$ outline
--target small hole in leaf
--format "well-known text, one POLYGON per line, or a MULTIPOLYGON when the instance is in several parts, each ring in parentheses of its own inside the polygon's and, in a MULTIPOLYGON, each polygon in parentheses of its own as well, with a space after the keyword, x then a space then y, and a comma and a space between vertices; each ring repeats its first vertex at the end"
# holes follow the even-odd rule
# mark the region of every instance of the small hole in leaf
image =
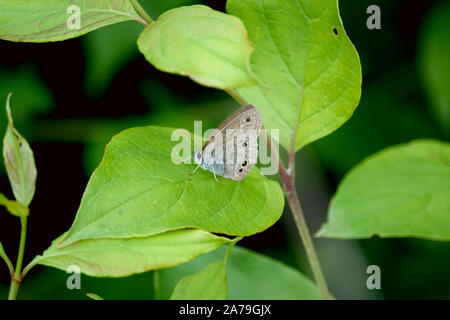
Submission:
POLYGON ((336 27, 333 27, 333 33, 337 36, 338 35, 338 31, 336 27))

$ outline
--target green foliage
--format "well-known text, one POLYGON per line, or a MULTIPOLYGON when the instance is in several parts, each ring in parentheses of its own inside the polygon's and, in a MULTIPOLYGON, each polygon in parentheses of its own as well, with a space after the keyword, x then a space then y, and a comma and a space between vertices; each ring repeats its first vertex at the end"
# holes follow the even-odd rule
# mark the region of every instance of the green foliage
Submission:
POLYGON ((178 282, 170 298, 172 300, 225 300, 227 297, 227 281, 225 260, 215 262, 211 263, 198 273, 193 275, 185 276, 178 282))
MULTIPOLYGON (((36 139, 33 129, 35 128, 36 117, 50 111, 53 103, 53 96, 49 89, 44 84, 39 77, 37 68, 29 65, 23 65, 13 69, 9 69, 0 67, 0 78, 6 81, 0 81, 0 99, 2 100, 7 97, 10 92, 14 92, 14 118, 18 129, 23 135, 27 137, 28 141, 32 141, 36 139)), ((4 133, 8 124, 8 119, 6 113, 0 111, 0 132, 4 133)))
POLYGON ((3 154, 8 175, 15 198, 25 206, 29 205, 34 195, 37 172, 34 160, 33 152, 27 142, 14 127, 9 102, 11 94, 7 97, 6 110, 9 122, 3 142, 3 154))
MULTIPOLYGON (((228 287, 228 299, 235 300, 245 299, 254 300, 277 299, 320 299, 321 295, 314 283, 297 270, 271 258, 242 247, 235 246, 229 255, 226 267, 228 287)), ((223 258, 226 248, 222 247, 212 252, 202 256, 191 262, 175 267, 168 269, 158 270, 155 278, 157 291, 155 294, 158 299, 169 299, 179 280, 186 276, 196 274, 213 262, 223 258)))
MULTIPOLYGON (((216 184, 210 172, 198 171, 191 177, 188 175, 195 167, 188 164, 174 164, 169 156, 177 142, 171 141, 172 129, 157 126, 129 129, 115 136, 106 150, 105 156, 89 181, 72 228, 56 240, 41 256, 36 257, 29 267, 42 263, 65 271, 69 265, 78 264, 84 274, 97 277, 123 277, 165 267, 154 274, 157 299, 320 299, 319 291, 311 281, 295 269, 244 248, 235 248, 227 260, 224 245, 233 241, 208 232, 250 236, 266 229, 279 219, 285 205, 280 185, 261 176, 257 167, 241 183, 220 178, 221 184, 216 184)), ((344 31, 336 0, 227 0, 228 15, 200 5, 180 7, 198 2, 194 0, 149 1, 143 4, 153 17, 160 17, 148 25, 137 40, 139 49, 151 64, 162 71, 186 75, 203 85, 226 90, 255 105, 262 111, 265 128, 280 129, 280 145, 295 150, 330 134, 351 118, 360 98, 361 71, 358 54, 344 31)), ((426 239, 450 241, 450 144, 429 140, 394 146, 371 156, 347 173, 329 207, 329 219, 318 235, 345 239, 380 237, 417 237, 426 239)), ((46 0, 0 0, 0 39, 29 42, 57 41, 76 37, 101 27, 111 25, 83 38, 87 61, 85 88, 88 93, 100 96, 118 72, 139 53, 135 41, 146 23, 128 0, 75 1, 46 0), (70 15, 66 10, 71 3, 81 7, 81 29, 69 30, 66 23, 70 15), (133 23, 116 25, 117 22, 133 20, 133 23)), ((423 104, 414 93, 420 91, 410 64, 400 64, 385 77, 377 77, 377 84, 368 86, 357 115, 338 132, 314 144, 322 164, 340 176, 363 158, 386 146, 421 137, 440 139, 438 132, 420 109, 423 104)), ((86 157, 91 168, 98 162, 107 138, 130 126, 154 124, 159 126, 188 127, 196 118, 211 126, 220 122, 229 110, 230 102, 197 103, 170 96, 160 80, 151 79, 154 83, 143 82, 140 90, 153 112, 118 120, 66 121, 75 134, 55 138, 62 140, 77 136, 76 129, 88 127, 86 157)), ((449 5, 441 2, 428 13, 418 46, 419 67, 434 116, 447 136, 449 127, 449 5)), ((8 104, 8 120, 4 150, 8 173, 17 202, 0 195, 0 205, 24 220, 34 193, 36 170, 31 148, 13 126, 8 104)), ((16 91, 17 107, 13 108, 19 129, 35 130, 31 116, 48 109, 52 101, 46 88, 39 84, 27 66, 18 72, 0 70, 7 80, 0 84, 0 94, 16 91)), ((30 298, 54 297, 53 292, 66 292, 66 275, 54 269, 30 285, 39 294, 30 298)), ((111 281, 84 276, 92 286, 81 295, 86 299, 130 298, 129 293, 115 292, 111 281)), ((149 278, 152 273, 126 278, 119 286, 122 292, 126 282, 132 297, 153 298, 149 278)), ((426 281, 427 277, 419 277, 426 266, 417 256, 407 259, 404 266, 396 265, 405 278, 426 281)), ((382 30, 369 36, 360 30, 350 33, 364 53, 364 47, 358 43, 357 31, 369 44, 367 51, 380 60, 382 30)), ((391 31, 384 43, 397 46, 389 52, 403 59, 400 47, 391 31)), ((364 63, 366 73, 378 67, 366 55, 364 63)), ((392 3, 384 9, 384 18, 396 11, 392 3)), ((0 242, 0 255, 13 270, 0 242)), ((367 7, 366 2, 357 4, 357 12, 367 7)), ((447 253, 443 249, 435 254, 440 257, 447 253)), ((437 277, 445 277, 445 267, 437 277)), ((0 285, 0 293, 8 290, 0 285)))
POLYGON ((32 261, 32 265, 38 264, 50 266, 64 270, 71 265, 76 265, 80 267, 82 273, 93 276, 121 277, 154 269, 164 268, 184 263, 195 258, 199 255, 211 251, 224 244, 231 242, 226 238, 216 236, 201 230, 187 229, 167 232, 152 236, 121 239, 104 239, 84 240, 62 247, 58 246, 59 238, 53 241, 52 245, 44 252, 42 256, 38 256, 32 261))
POLYGON ((261 110, 266 128, 280 129, 280 142, 286 148, 290 149, 292 137, 295 133, 295 150, 334 131, 350 117, 356 107, 360 97, 361 71, 356 51, 346 35, 339 17, 336 1, 330 0, 313 7, 308 2, 302 7, 295 1, 276 2, 267 0, 263 5, 253 1, 230 1, 226 4, 229 13, 240 18, 244 23, 251 43, 255 49, 248 64, 248 56, 251 52, 250 44, 246 38, 245 29, 241 27, 239 21, 201 6, 184 7, 172 10, 161 16, 155 24, 148 26, 138 41, 141 50, 150 62, 163 71, 188 75, 199 83, 224 89, 238 88, 238 92, 248 102, 256 105, 261 110), (237 21, 234 28, 223 28, 220 40, 210 35, 212 29, 217 34, 218 21, 237 21), (249 87, 255 73, 259 82, 249 87), (239 39, 230 44, 229 38, 239 39))
POLYGON ((422 75, 423 83, 427 93, 433 113, 437 121, 441 126, 447 137, 450 135, 450 61, 450 43, 449 39, 450 31, 450 3, 446 2, 442 2, 434 7, 428 15, 425 20, 421 37, 419 55, 420 70, 422 75))
POLYGON ((5 206, 9 213, 16 216, 20 217, 24 217, 28 216, 29 212, 29 208, 17 201, 7 199, 4 195, 0 193, 0 205, 5 206))
POLYGON ((229 246, 222 260, 208 264, 203 270, 193 275, 183 276, 174 289, 170 299, 173 300, 223 300, 227 299, 228 292, 227 275, 227 260, 230 253, 235 244, 243 238, 236 238, 229 246))
POLYGON ((221 179, 221 184, 216 183, 210 172, 201 170, 190 177, 189 173, 193 172, 194 165, 181 164, 177 165, 172 162, 171 156, 172 150, 178 142, 170 140, 174 129, 158 127, 143 127, 126 130, 114 137, 106 149, 105 156, 100 165, 92 176, 84 194, 74 223, 62 241, 63 246, 81 239, 92 239, 110 237, 141 237, 176 229, 194 227, 209 231, 235 235, 250 235, 264 230, 276 222, 281 215, 284 204, 283 194, 279 184, 263 177, 255 167, 243 181, 238 182, 227 179, 221 179))
POLYGON ((129 0, 99 0, 93 1, 75 0, 71 1, 53 0, 32 0, 34 1, 22 0, 15 1, 7 0, 0 0, 0 6, 2 9, 0 12, 0 39, 25 42, 44 42, 64 40, 82 35, 88 32, 107 25, 129 20, 144 21, 135 11, 129 0), (77 5, 80 9, 80 29, 75 28, 73 29, 68 28, 67 21, 71 16, 71 12, 67 13, 69 5, 77 5))
POLYGON ((4 250, 2 243, 0 241, 0 258, 1 258, 6 261, 8 258, 5 251, 4 250))
MULTIPOLYGON (((87 56, 86 63, 86 78, 83 84, 85 92, 92 96, 99 96, 103 94, 119 71, 140 54, 136 45, 136 40, 142 31, 142 26, 132 21, 124 23, 116 24, 88 33, 82 38, 85 51, 87 56)), ((166 0, 162 1, 146 1, 142 3, 144 8, 155 17, 168 10, 180 6, 193 4, 200 1, 196 0, 166 0)))
POLYGON ((319 232, 320 236, 340 238, 365 238, 375 235, 383 237, 417 237, 436 240, 449 241, 450 237, 450 168, 450 147, 448 143, 430 140, 423 140, 388 148, 368 158, 352 170, 343 180, 331 202, 329 212, 328 221, 319 232))
POLYGON ((149 62, 162 71, 186 75, 203 85, 224 89, 256 84, 249 68, 250 55, 253 49, 248 39, 247 33, 241 21, 235 17, 216 11, 202 5, 193 5, 170 10, 159 17, 157 21, 146 28, 139 38, 138 43, 139 48, 149 62))

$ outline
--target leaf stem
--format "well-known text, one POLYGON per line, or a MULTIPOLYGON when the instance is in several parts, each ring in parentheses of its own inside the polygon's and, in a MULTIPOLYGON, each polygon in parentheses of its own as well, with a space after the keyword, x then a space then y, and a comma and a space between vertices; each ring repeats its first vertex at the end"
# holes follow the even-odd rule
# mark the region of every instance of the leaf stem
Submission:
POLYGON ((245 99, 234 90, 232 89, 225 89, 224 91, 228 94, 236 101, 240 104, 238 105, 244 106, 248 104, 245 99))
POLYGON ((5 262, 9 270, 11 277, 13 277, 14 273, 14 269, 13 265, 11 261, 4 251, 4 250, 1 243, 0 244, 0 249, 3 249, 0 252, 0 256, 5 262))
POLYGON ((154 21, 148 14, 145 10, 140 4, 138 0, 130 0, 131 3, 134 8, 139 15, 144 19, 147 24, 148 25, 152 24, 154 21))
POLYGON ((21 270, 24 254, 26 238, 27 226, 27 217, 20 217, 21 223, 21 234, 20 238, 19 249, 16 265, 15 272, 11 278, 11 283, 8 300, 14 300, 16 299, 19 287, 22 280, 21 270))

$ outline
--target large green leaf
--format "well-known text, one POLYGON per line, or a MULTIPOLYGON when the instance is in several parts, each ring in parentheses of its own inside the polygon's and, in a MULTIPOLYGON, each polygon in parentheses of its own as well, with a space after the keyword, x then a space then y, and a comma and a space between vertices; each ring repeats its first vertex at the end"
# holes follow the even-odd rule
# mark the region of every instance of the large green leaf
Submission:
POLYGON ((211 9, 202 5, 194 5, 169 10, 158 18, 156 22, 148 26, 140 36, 138 42, 139 48, 149 62, 162 71, 185 75, 204 85, 224 89, 256 84, 256 82, 250 71, 249 63, 250 55, 253 49, 242 22, 237 18, 211 9))
POLYGON ((195 227, 212 232, 217 232, 232 235, 250 235, 265 230, 279 219, 282 213, 284 202, 282 190, 277 182, 266 179, 255 166, 245 179, 238 182, 219 177, 220 185, 215 181, 211 172, 199 170, 192 177, 188 175, 196 166, 192 164, 173 164, 171 157, 172 149, 179 141, 171 141, 171 136, 174 129, 170 128, 148 126, 126 130, 114 137, 106 149, 105 155, 100 165, 93 174, 85 191, 74 223, 62 242, 62 246, 78 240, 111 237, 125 237, 146 236, 180 228, 195 227))
POLYGON ((199 255, 209 252, 230 241, 226 238, 216 236, 201 230, 191 229, 173 231, 146 237, 123 239, 107 239, 85 240, 64 247, 58 248, 58 238, 52 244, 42 255, 35 258, 32 263, 50 266, 64 270, 73 265, 79 266, 82 273, 93 276, 103 276, 120 277, 155 269, 163 268, 181 264, 193 259, 199 255))
POLYGON ((366 238, 376 235, 383 237, 417 237, 436 240, 450 241, 450 144, 431 140, 422 140, 388 148, 368 158, 356 167, 344 178, 331 202, 327 222, 318 233, 320 236, 340 238, 366 238))
POLYGON ((96 29, 108 25, 129 20, 135 20, 146 24, 143 20, 135 11, 129 0, 97 0, 93 1, 75 0, 0 0, 0 39, 24 42, 40 42, 59 41, 79 36, 96 29), (80 28, 68 28, 67 22, 73 14, 73 11, 68 10, 69 6, 77 6, 80 10, 80 28))
POLYGON ((227 281, 225 261, 221 259, 221 261, 214 262, 208 265, 202 270, 200 272, 193 275, 185 276, 180 280, 174 289, 170 299, 173 300, 223 300, 227 298, 227 281))
MULTIPOLYGON (((249 299, 261 300, 268 299, 321 299, 320 292, 313 282, 306 277, 297 270, 278 261, 245 248, 237 246, 232 249, 227 264, 228 299, 238 299, 236 300, 249 299)), ((156 296, 159 299, 169 299, 178 282, 182 277, 197 273, 203 269, 206 265, 223 258, 226 248, 222 247, 210 253, 199 257, 193 261, 173 268, 158 270, 156 278, 157 289, 156 296)))
POLYGON ((358 55, 354 47, 345 33, 338 11, 337 0, 228 0, 227 9, 229 13, 238 17, 243 21, 255 49, 251 57, 251 69, 256 75, 269 89, 262 86, 244 87, 237 90, 246 101, 258 107, 261 111, 266 129, 280 129, 280 143, 290 150, 293 134, 295 134, 295 150, 336 130, 351 116, 357 105, 360 97, 361 71, 358 55))
POLYGON ((437 4, 426 17, 421 34, 419 52, 420 69, 424 85, 427 92, 434 115, 436 119, 441 125, 445 133, 450 135, 450 58, 450 43, 449 39, 450 29, 450 2, 443 2, 437 4))
POLYGON ((6 107, 6 111, 9 123, 8 124, 6 133, 3 142, 3 155, 8 176, 14 195, 17 201, 21 203, 25 206, 29 205, 34 195, 37 172, 35 164, 33 152, 28 143, 15 128, 13 122, 9 102, 11 94, 7 97, 6 107))

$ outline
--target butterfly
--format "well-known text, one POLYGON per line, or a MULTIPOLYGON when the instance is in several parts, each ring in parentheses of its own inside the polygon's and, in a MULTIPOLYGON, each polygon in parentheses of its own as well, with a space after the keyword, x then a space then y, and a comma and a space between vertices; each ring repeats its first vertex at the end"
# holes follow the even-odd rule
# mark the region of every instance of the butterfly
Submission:
POLYGON ((218 128, 214 130, 210 137, 203 146, 201 151, 194 152, 192 156, 197 166, 192 174, 200 167, 205 170, 212 172, 216 181, 218 182, 216 175, 238 181, 242 180, 250 171, 257 161, 258 149, 257 139, 260 133, 262 126, 262 117, 258 109, 252 105, 246 105, 238 110, 226 119, 218 128))

